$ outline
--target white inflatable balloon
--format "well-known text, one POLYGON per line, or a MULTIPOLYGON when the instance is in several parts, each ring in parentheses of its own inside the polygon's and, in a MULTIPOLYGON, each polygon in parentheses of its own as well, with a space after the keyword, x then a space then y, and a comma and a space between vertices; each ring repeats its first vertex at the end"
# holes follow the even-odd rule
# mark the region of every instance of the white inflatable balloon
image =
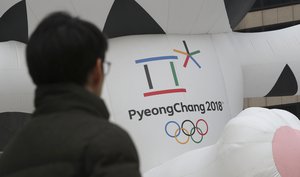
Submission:
POLYGON ((144 177, 197 177, 201 176, 210 177, 300 177, 300 155, 299 151, 300 145, 300 121, 292 114, 286 111, 275 109, 271 110, 263 108, 248 108, 242 112, 227 124, 221 137, 217 143, 211 146, 186 153, 157 167, 150 170, 144 174, 144 177))
MULTIPOLYGON (((110 47, 106 59, 112 62, 111 71, 107 77, 103 96, 109 108, 114 122, 123 127, 130 133, 136 144, 141 160, 141 170, 145 171, 160 165, 166 161, 191 150, 197 149, 201 154, 195 165, 208 169, 207 162, 213 164, 214 157, 205 154, 218 154, 220 147, 213 146, 219 138, 226 123, 242 110, 243 97, 259 97, 264 96, 270 92, 284 67, 288 65, 290 69, 289 75, 284 75, 286 80, 294 77, 293 84, 296 89, 282 93, 286 95, 300 94, 297 84, 300 79, 299 47, 300 25, 279 31, 249 34, 231 32, 223 0, 192 0, 187 2, 179 0, 137 0, 127 2, 134 6, 141 6, 137 11, 151 16, 166 33, 166 35, 144 35, 128 36, 110 39, 110 47)), ((24 44, 14 41, 0 42, 0 112, 33 112, 34 87, 28 74, 25 62, 24 44)), ((103 29, 114 5, 125 1, 101 0, 91 0, 87 1, 73 0, 26 0, 26 4, 28 23, 28 31, 30 35, 40 20, 53 11, 64 10, 94 23, 99 27, 103 29)), ((12 5, 21 0, 2 0, 0 10, 0 15, 4 14, 12 5)), ((125 22, 134 22, 134 19, 129 19, 125 22)), ((140 28, 139 23, 136 27, 128 25, 133 28, 140 28)), ((210 172, 213 170, 203 170, 203 172, 210 172)), ((195 169, 192 165, 186 168, 195 169)), ((291 88, 283 84, 283 88, 291 88)))

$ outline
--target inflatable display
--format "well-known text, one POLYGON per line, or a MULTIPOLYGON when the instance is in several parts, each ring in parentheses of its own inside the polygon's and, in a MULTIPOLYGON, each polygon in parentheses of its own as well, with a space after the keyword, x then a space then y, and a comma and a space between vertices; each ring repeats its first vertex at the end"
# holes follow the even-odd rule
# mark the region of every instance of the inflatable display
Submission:
POLYGON ((298 82, 300 75, 300 65, 297 57, 300 53, 300 42, 299 26, 271 32, 249 34, 235 33, 231 30, 248 10, 255 1, 191 0, 187 1, 177 0, 96 0, 83 1, 76 0, 2 0, 0 4, 0 77, 0 112, 23 112, 30 113, 33 109, 34 86, 31 81, 26 67, 24 51, 28 37, 42 18, 54 11, 63 10, 95 23, 109 37, 109 49, 106 59, 112 63, 110 73, 106 77, 103 97, 109 108, 112 121, 127 130, 136 144, 141 161, 141 170, 145 172, 189 151, 203 151, 203 155, 199 155, 199 161, 203 161, 203 166, 214 160, 214 156, 209 156, 205 154, 216 154, 215 144, 223 134, 223 129, 227 122, 242 110, 244 97, 278 96, 298 94, 298 82))
POLYGON ((200 176, 215 177, 232 177, 236 176, 243 177, 252 177, 256 176, 263 177, 296 177, 300 176, 299 160, 300 154, 298 150, 300 147, 300 123, 297 117, 286 111, 273 109, 272 110, 261 108, 248 108, 240 113, 239 115, 229 121, 224 130, 220 138, 216 144, 204 148, 191 151, 166 162, 163 164, 150 170, 144 174, 144 177, 172 176, 173 177, 196 177, 200 176))

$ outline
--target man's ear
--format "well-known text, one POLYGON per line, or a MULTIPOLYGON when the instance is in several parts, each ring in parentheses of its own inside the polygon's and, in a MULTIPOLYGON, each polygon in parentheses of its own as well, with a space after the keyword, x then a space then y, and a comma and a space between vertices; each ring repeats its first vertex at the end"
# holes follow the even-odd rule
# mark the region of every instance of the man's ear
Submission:
POLYGON ((92 84, 95 85, 99 85, 99 82, 101 82, 103 78, 103 72, 102 61, 101 59, 97 59, 96 63, 93 69, 91 75, 92 73, 92 84))
POLYGON ((91 71, 90 71, 86 85, 86 89, 87 89, 91 92, 99 96, 100 96, 102 88, 103 80, 104 80, 104 76, 103 69, 102 61, 99 57, 99 59, 97 59, 96 63, 91 71))

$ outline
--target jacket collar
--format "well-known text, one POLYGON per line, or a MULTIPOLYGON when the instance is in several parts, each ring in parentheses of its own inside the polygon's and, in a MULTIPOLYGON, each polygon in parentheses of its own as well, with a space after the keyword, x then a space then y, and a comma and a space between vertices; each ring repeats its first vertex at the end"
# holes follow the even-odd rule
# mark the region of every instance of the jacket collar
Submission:
POLYGON ((101 98, 91 93, 84 88, 78 85, 69 83, 67 84, 53 84, 38 86, 35 92, 35 98, 34 102, 36 109, 34 112, 34 116, 41 114, 46 114, 74 109, 84 110, 98 117, 102 117, 106 119, 109 119, 109 114, 104 102, 101 98))

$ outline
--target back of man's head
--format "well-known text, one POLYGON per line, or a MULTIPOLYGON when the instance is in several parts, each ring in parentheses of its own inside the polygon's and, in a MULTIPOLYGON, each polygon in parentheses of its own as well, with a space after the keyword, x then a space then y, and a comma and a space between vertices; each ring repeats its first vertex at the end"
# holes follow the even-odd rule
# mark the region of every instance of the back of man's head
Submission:
POLYGON ((100 59, 104 60, 107 47, 107 40, 98 28, 94 25, 88 22, 61 12, 57 12, 52 14, 44 19, 38 26, 31 36, 26 49, 26 54, 28 69, 33 81, 37 85, 41 85, 57 83, 75 83, 83 86, 87 81, 88 75, 95 65, 97 60, 100 59))

